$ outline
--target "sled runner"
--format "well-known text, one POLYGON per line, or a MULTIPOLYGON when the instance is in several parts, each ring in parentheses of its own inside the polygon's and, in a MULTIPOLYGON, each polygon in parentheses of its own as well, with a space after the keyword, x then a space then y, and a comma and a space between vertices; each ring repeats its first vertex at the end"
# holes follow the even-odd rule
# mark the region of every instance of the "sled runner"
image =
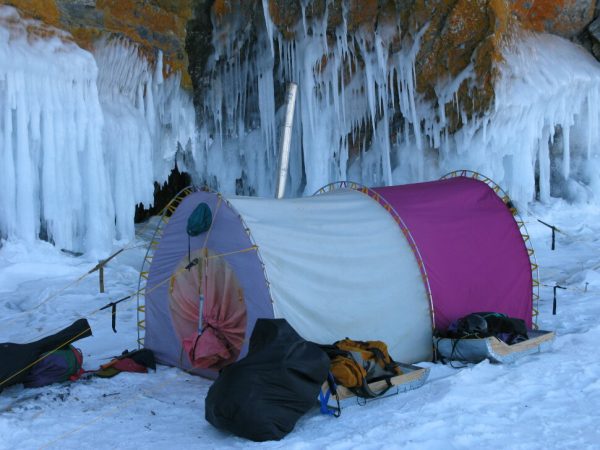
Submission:
MULTIPOLYGON (((368 385, 371 391, 376 392, 380 392, 389 388, 389 394, 391 395, 419 388, 426 382, 429 374, 429 369, 414 365, 398 363, 403 373, 390 379, 391 388, 385 380, 372 382, 368 385)), ((337 384, 336 389, 337 397, 340 401, 357 395, 349 389, 337 384)), ((331 390, 327 382, 322 385, 321 389, 324 396, 331 390)), ((335 397, 330 394, 331 397, 335 397)))

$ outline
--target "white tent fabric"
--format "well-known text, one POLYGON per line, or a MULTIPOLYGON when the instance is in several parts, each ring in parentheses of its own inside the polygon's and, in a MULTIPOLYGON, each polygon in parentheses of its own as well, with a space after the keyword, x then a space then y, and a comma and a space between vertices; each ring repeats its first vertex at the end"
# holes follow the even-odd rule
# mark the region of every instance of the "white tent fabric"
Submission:
POLYGON ((259 249, 270 286, 275 316, 286 320, 306 339, 325 344, 347 337, 359 340, 380 340, 386 342, 392 357, 400 361, 419 361, 432 360, 432 331, 430 305, 416 259, 406 239, 390 213, 367 195, 351 190, 338 190, 315 197, 279 200, 243 197, 234 197, 227 199, 243 219, 259 249))

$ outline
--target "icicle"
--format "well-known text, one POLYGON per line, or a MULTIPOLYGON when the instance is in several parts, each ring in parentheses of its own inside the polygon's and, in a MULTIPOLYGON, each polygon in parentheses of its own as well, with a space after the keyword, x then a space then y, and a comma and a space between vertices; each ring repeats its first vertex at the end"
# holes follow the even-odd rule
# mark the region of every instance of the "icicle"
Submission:
POLYGON ((273 30, 274 26, 269 13, 269 4, 268 0, 262 0, 263 14, 264 12, 266 30, 270 49, 271 51, 271 58, 274 58, 275 55, 273 37, 273 30))
POLYGON ((547 203, 550 199, 550 156, 549 141, 550 139, 548 127, 545 127, 538 142, 539 148, 539 155, 538 159, 539 163, 539 183, 540 201, 547 203))
POLYGON ((563 128, 563 160, 562 173, 565 180, 569 179, 571 163, 570 158, 570 126, 566 124, 563 128))

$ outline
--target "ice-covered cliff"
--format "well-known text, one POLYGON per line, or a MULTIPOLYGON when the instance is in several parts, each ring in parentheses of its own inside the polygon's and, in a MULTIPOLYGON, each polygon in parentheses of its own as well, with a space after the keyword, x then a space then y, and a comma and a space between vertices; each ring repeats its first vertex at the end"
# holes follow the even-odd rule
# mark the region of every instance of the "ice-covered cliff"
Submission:
MULTIPOLYGON (((193 53, 188 75, 164 62, 162 51, 147 44, 164 40, 160 34, 128 30, 124 17, 114 21, 107 12, 103 18, 114 27, 83 50, 81 26, 71 34, 21 16, 13 7, 0 7, 0 238, 31 241, 42 237, 70 250, 103 251, 115 240, 132 238, 135 205, 152 203, 154 182, 164 182, 176 162, 194 181, 230 193, 271 196, 274 190, 279 129, 282 119, 282 94, 288 81, 298 82, 299 94, 294 126, 288 196, 308 195, 329 182, 348 179, 372 186, 434 179, 451 170, 466 168, 484 173, 506 188, 519 205, 560 197, 579 202, 600 201, 600 64, 585 49, 562 37, 543 32, 552 23, 540 5, 534 13, 523 13, 530 29, 508 21, 526 5, 518 1, 509 12, 502 2, 434 2, 445 15, 426 18, 414 0, 405 10, 392 1, 379 8, 375 2, 300 2, 282 16, 282 2, 264 0, 241 3, 238 9, 223 1, 207 2, 198 23, 189 22, 187 49, 193 53), (191 93, 182 89, 181 78, 191 76, 194 87, 195 110, 191 93), (140 44, 131 40, 140 34, 149 38, 140 44)), ((163 9, 154 29, 169 34, 163 9)), ((582 2, 581 22, 590 17, 593 2, 582 2)), ((169 61, 175 60, 181 41, 169 46, 169 61)), ((99 2, 114 13, 117 7, 99 2)))

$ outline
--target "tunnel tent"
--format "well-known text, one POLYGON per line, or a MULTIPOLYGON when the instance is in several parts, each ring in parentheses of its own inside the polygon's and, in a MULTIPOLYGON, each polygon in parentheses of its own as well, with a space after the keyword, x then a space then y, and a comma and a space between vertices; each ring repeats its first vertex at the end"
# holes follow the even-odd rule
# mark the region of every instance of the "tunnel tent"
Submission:
POLYGON ((433 327, 441 327, 466 312, 488 309, 524 319, 531 326, 532 306, 532 274, 528 250, 511 210, 489 184, 468 176, 459 176, 451 179, 410 185, 371 189, 352 183, 333 184, 315 196, 281 200, 223 195, 193 188, 183 191, 169 207, 147 255, 145 298, 139 306, 144 345, 154 351, 158 361, 214 377, 217 370, 245 355, 249 338, 257 318, 285 318, 302 337, 320 343, 331 343, 347 336, 356 339, 385 341, 393 358, 408 364, 431 359, 433 327), (211 210, 212 223, 207 230, 189 239, 186 229, 191 213, 203 203, 211 210))

